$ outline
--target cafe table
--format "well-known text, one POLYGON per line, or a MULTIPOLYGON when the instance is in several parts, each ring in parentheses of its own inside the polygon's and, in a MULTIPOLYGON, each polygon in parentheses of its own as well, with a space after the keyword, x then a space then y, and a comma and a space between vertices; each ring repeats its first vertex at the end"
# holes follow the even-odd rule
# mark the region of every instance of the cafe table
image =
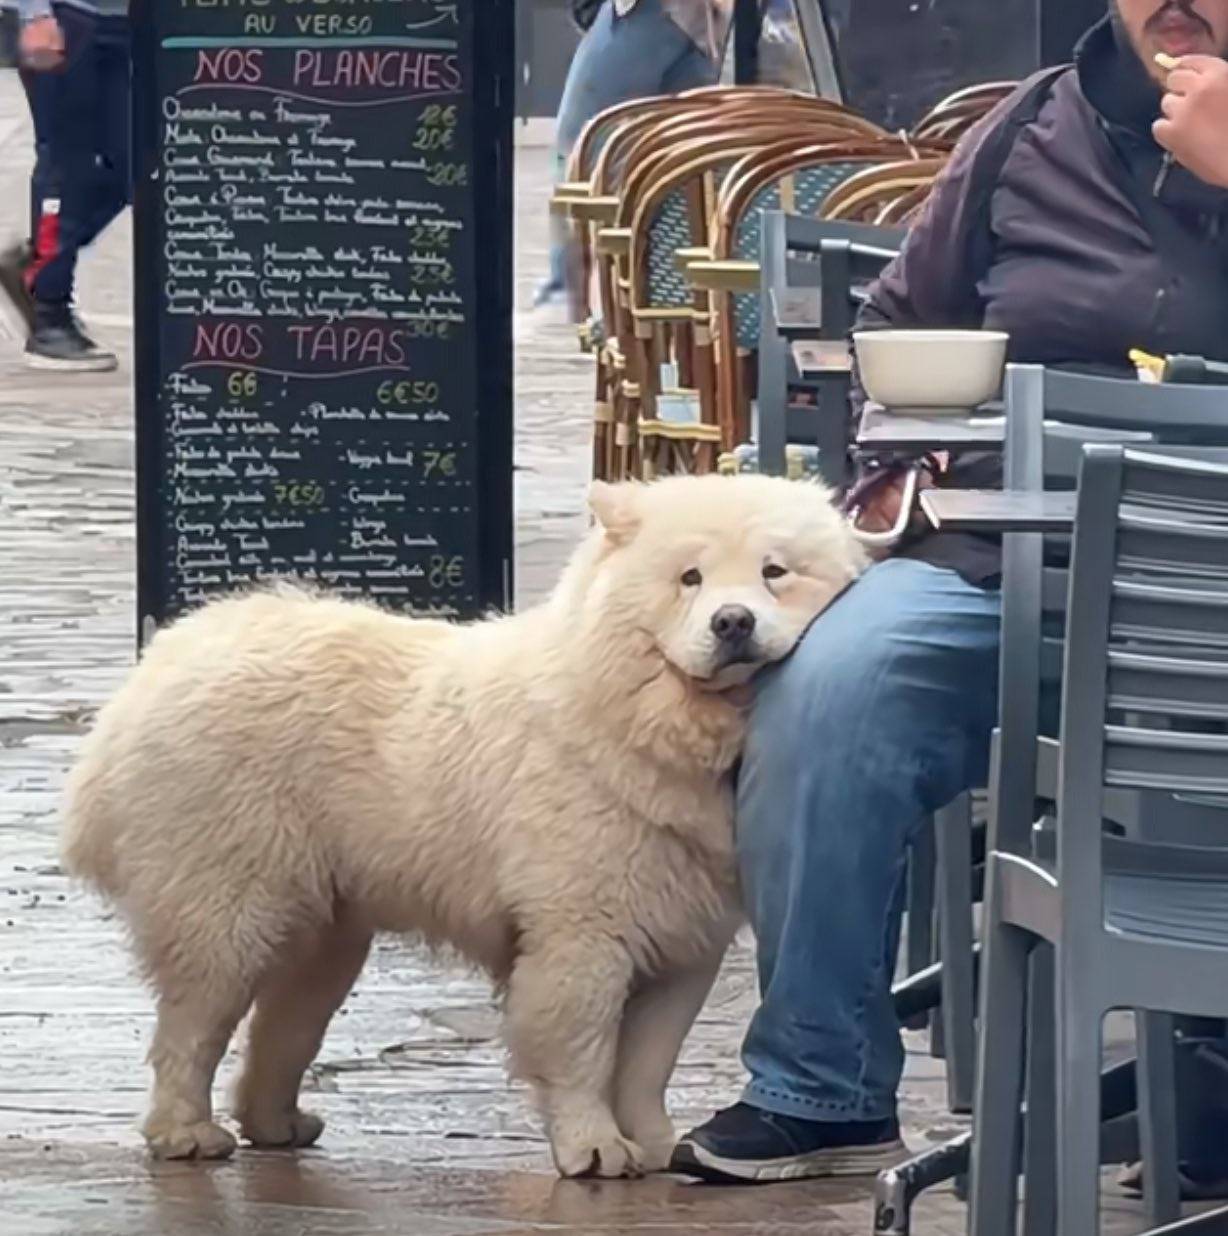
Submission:
POLYGON ((922 492, 919 499, 921 509, 936 530, 984 533, 1066 533, 1073 529, 1078 495, 1072 492, 1044 492, 958 489, 934 489, 922 492))
POLYGON ((956 453, 1001 451, 1005 438, 1005 420, 1001 403, 993 403, 974 409, 937 412, 885 408, 879 404, 868 401, 863 410, 857 433, 857 446, 864 452, 939 452, 956 453))

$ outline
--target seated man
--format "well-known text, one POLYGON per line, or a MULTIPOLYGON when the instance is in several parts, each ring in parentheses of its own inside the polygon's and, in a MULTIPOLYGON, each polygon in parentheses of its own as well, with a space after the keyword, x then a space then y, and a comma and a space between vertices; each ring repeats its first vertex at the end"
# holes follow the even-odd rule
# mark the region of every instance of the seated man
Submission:
MULTIPOLYGON (((758 1182, 876 1171, 901 1156, 896 1103, 904 1056, 890 988, 898 942, 909 843, 927 815, 986 778, 989 737, 996 718, 1001 550, 991 540, 946 534, 926 537, 873 568, 817 622, 793 658, 762 681, 738 791, 738 850, 746 908, 757 935, 761 1002, 743 1046, 750 1082, 740 1102, 684 1137, 674 1168, 707 1179, 758 1182)), ((862 315, 862 327, 984 327, 1009 331, 1014 361, 1125 370, 1130 348, 1228 358, 1228 197, 1172 163, 1151 134, 1160 109, 1159 53, 1228 55, 1228 0, 1120 0, 1082 42, 1073 69, 1028 83, 968 135, 951 161, 903 251, 876 286, 862 315)), ((994 462, 960 464, 954 484, 993 483, 994 462)))

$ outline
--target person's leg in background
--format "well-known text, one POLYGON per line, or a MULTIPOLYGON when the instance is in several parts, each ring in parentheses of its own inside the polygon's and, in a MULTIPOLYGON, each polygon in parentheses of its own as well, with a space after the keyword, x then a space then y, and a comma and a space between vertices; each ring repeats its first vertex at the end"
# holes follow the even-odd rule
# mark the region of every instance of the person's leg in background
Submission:
POLYGON ((761 1002, 744 1043, 743 1058, 752 1079, 741 1101, 683 1139, 674 1158, 676 1169, 710 1179, 770 1180, 872 1172, 900 1158, 896 1098, 904 1054, 890 990, 899 938, 909 841, 926 816, 984 778, 996 708, 1000 597, 968 584, 955 573, 905 559, 877 565, 815 624, 792 659, 768 675, 759 691, 738 788, 737 841, 744 902, 757 939, 761 1002))
MULTIPOLYGON (((720 68, 668 17, 659 0, 641 0, 628 15, 617 17, 611 0, 606 0, 581 42, 570 67, 558 115, 556 137, 556 182, 564 180, 569 157, 585 125, 603 110, 637 98, 676 93, 717 82, 720 68)), ((535 303, 542 304, 565 291, 569 227, 565 219, 552 215, 549 275, 538 288, 535 303)))
POLYGON ((50 150, 50 128, 54 117, 59 79, 55 73, 38 72, 22 67, 19 74, 33 122, 35 161, 30 183, 30 216, 29 231, 26 237, 7 246, 0 255, 0 287, 20 317, 28 335, 34 331, 34 302, 27 283, 27 274, 37 249, 40 224, 46 209, 58 213, 60 190, 50 150))
POLYGON ((90 16, 63 7, 57 13, 65 32, 66 55, 50 138, 50 156, 61 182, 59 212, 52 221, 45 211, 39 227, 36 252, 27 277, 34 300, 35 328, 26 350, 27 363, 36 368, 73 371, 114 369, 116 356, 98 347, 83 331, 72 309, 78 256, 120 213, 130 198, 130 40, 127 19, 90 16))

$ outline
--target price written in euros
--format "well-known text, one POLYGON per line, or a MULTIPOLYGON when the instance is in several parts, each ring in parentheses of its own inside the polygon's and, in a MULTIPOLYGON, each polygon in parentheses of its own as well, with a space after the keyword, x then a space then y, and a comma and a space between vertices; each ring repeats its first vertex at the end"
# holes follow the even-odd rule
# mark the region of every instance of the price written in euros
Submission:
POLYGON ((410 269, 410 283, 416 286, 449 286, 455 282, 455 271, 451 263, 446 260, 439 260, 428 263, 416 264, 410 269))
POLYGON ((428 168, 425 178, 434 187, 463 187, 469 185, 469 170, 468 165, 461 163, 435 163, 428 168))
POLYGON ((440 222, 429 221, 410 228, 410 243, 413 248, 438 251, 450 248, 453 237, 453 230, 440 222))
POLYGON ((454 149, 457 118, 457 110, 455 106, 430 105, 426 108, 417 128, 412 147, 419 152, 446 152, 454 149))
POLYGON ((438 401, 440 394, 440 387, 438 382, 422 380, 388 380, 381 383, 376 392, 378 402, 385 406, 396 405, 407 406, 417 404, 433 404, 438 401))
POLYGON ((347 454, 348 463, 359 471, 368 472, 388 467, 400 467, 419 471, 423 481, 433 480, 439 483, 448 483, 458 477, 458 458, 456 450, 434 449, 429 448, 421 449, 372 451, 364 448, 351 448, 347 454))
POLYGON ((447 588, 457 589, 463 586, 465 581, 464 558, 460 555, 449 556, 433 555, 430 560, 428 571, 428 582, 430 587, 438 591, 447 588))
POLYGON ((276 504, 299 509, 319 508, 324 506, 326 498, 323 486, 317 482, 294 482, 289 481, 275 483, 272 488, 276 504))
POLYGON ((227 393, 233 398, 250 398, 256 396, 258 389, 258 378, 254 372, 246 371, 235 371, 228 376, 226 384, 227 393))
MULTIPOLYGON (((449 153, 455 149, 456 138, 457 110, 455 106, 444 106, 435 104, 427 107, 422 114, 413 141, 413 149, 422 153, 449 153)), ((469 170, 467 164, 459 162, 440 162, 426 165, 426 179, 431 185, 437 187, 466 187, 469 183, 469 170)))

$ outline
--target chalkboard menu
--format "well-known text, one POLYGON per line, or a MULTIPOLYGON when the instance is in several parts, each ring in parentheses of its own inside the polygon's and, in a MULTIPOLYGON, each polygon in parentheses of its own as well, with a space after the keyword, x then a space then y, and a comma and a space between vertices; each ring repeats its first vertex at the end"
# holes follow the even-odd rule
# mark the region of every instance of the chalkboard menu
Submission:
POLYGON ((291 575, 323 589, 427 616, 466 617, 508 601, 511 557, 511 246, 512 0, 145 0, 134 4, 139 585, 142 632, 220 593, 291 575))

